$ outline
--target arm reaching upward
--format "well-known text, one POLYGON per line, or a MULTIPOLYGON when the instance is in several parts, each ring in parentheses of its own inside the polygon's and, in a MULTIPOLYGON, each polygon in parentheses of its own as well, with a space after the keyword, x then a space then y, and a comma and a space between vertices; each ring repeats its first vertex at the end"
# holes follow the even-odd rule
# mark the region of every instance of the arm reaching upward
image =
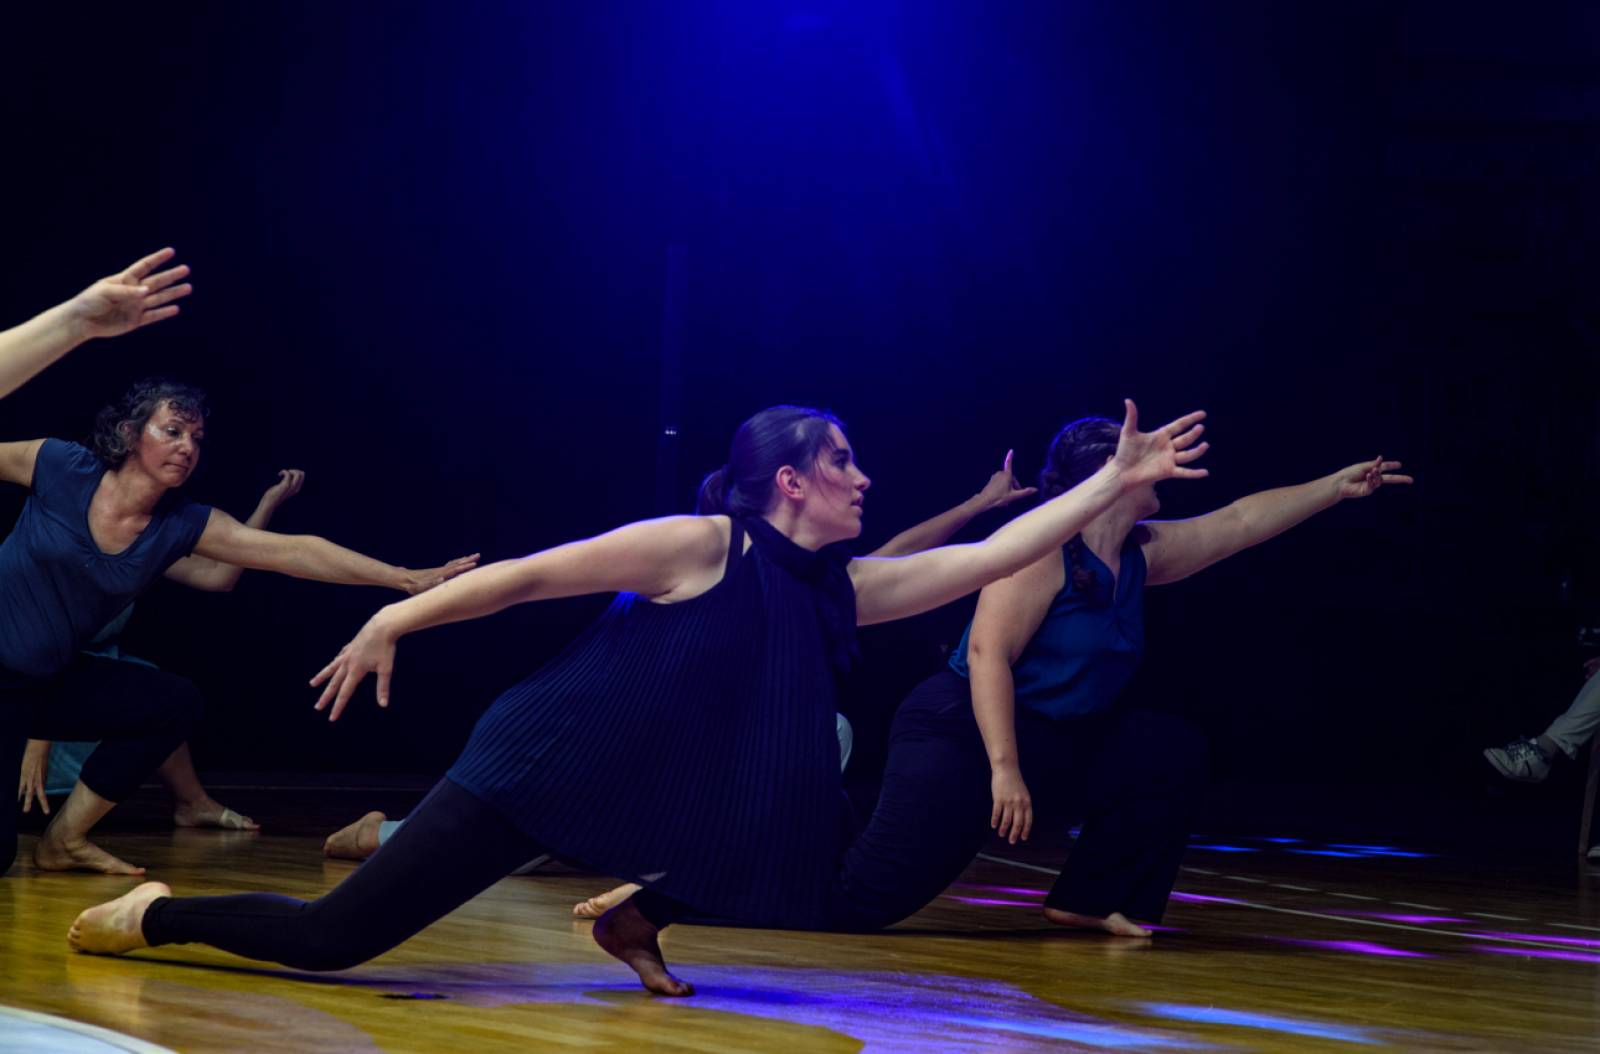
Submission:
MULTIPOLYGON (((231 592, 243 574, 244 568, 205 557, 190 555, 171 566, 164 575, 170 579, 192 588, 214 592, 231 592)), ((303 484, 304 472, 295 468, 279 471, 279 480, 263 494, 251 516, 245 522, 245 526, 265 531, 280 506, 299 492, 303 484)))
POLYGON ((175 302, 193 291, 188 283, 178 284, 190 271, 185 264, 156 273, 157 268, 173 259, 174 251, 168 247, 141 259, 119 273, 98 280, 71 299, 0 333, 0 397, 7 395, 80 344, 97 337, 113 337, 176 315, 179 309, 175 302))
POLYGON ((1008 450, 1001 469, 993 474, 987 484, 977 494, 954 507, 902 532, 868 555, 872 557, 895 557, 908 555, 941 545, 974 518, 984 512, 1002 507, 1037 493, 1037 487, 1022 487, 1012 472, 1013 452, 1008 450))

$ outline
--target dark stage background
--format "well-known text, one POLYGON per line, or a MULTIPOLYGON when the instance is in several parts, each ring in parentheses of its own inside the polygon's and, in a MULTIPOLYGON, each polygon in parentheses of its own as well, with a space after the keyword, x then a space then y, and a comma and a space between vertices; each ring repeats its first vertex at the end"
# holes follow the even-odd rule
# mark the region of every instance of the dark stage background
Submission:
MULTIPOLYGON (((472 551, 505 558, 688 503, 739 419, 774 401, 824 404, 840 413, 870 474, 868 543, 969 495, 1012 447, 1029 476, 1056 426, 1134 395, 1151 421, 1201 406, 1211 411, 1210 481, 1166 486, 1167 513, 1184 516, 1381 453, 1404 458, 1420 485, 1351 506, 1150 600, 1150 662, 1133 691, 1206 725, 1224 778, 1350 782, 1467 779, 1480 747, 1542 726, 1578 685, 1578 630, 1596 619, 1596 282, 1600 275, 1600 17, 1590 5, 773 2, 732 3, 283 4, 81 9, 10 28, 3 49, 5 275, 0 318, 17 321, 155 246, 175 244, 198 285, 179 322, 79 351, 0 406, 0 438, 84 435, 94 412, 137 375, 170 374, 208 387, 215 409, 193 496, 244 516, 281 466, 305 468, 309 483, 276 522, 416 566, 472 551)), ((160 587, 139 605, 129 649, 197 679, 212 704, 201 767, 437 774, 493 696, 561 647, 604 600, 543 604, 407 640, 388 713, 365 701, 333 728, 313 715, 305 682, 387 596, 250 573, 231 597, 160 587)), ((874 672, 852 693, 865 739, 963 626, 960 606, 868 637, 874 672)))

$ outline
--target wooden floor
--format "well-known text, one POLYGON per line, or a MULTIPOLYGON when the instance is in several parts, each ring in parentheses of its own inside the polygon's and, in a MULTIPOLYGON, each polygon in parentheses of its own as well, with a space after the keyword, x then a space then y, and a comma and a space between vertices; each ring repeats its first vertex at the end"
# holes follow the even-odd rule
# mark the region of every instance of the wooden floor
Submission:
MULTIPOLYGON (((1388 1048, 1409 1051, 1595 1051, 1600 1041, 1600 879, 1577 868, 1541 875, 1395 849, 1239 838, 1227 844, 1196 840, 1164 931, 1150 942, 1060 933, 1041 922, 1036 906, 1050 880, 1047 855, 979 859, 958 887, 895 932, 864 937, 677 927, 664 940, 668 958, 701 993, 687 1001, 652 998, 592 945, 587 924, 569 919, 570 904, 598 888, 595 878, 572 876, 509 879, 404 946, 366 966, 327 977, 260 968, 203 947, 172 947, 115 960, 68 953, 63 936, 77 910, 130 888, 129 880, 18 871, 0 883, 1 1005, 68 1018, 181 1052, 468 1051, 785 1051, 959 1052, 1071 1050, 1322 1051, 1388 1048)), ((184 893, 265 889, 309 897, 337 882, 350 866, 321 859, 316 838, 181 832, 116 833, 103 841, 184 893)))

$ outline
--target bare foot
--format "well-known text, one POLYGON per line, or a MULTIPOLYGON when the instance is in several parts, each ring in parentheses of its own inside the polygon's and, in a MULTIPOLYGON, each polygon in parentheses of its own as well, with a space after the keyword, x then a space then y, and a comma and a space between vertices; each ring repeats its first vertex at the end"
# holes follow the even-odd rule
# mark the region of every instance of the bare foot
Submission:
POLYGON ((176 804, 173 818, 175 826, 189 828, 216 828, 226 830, 236 830, 255 831, 260 829, 260 825, 248 817, 222 805, 207 796, 200 801, 176 804))
POLYGON ((580 918, 597 919, 612 908, 620 904, 642 888, 638 884, 627 883, 599 895, 590 898, 575 905, 573 909, 573 915, 580 918))
POLYGON ((68 941, 71 947, 80 952, 95 954, 118 954, 147 946, 142 931, 142 920, 149 905, 154 899, 172 895, 166 883, 146 882, 120 897, 100 905, 87 909, 79 914, 69 930, 68 941))
POLYGON ((1045 906, 1043 913, 1045 918, 1055 924, 1070 928, 1102 932, 1118 936, 1147 938, 1152 936, 1152 931, 1133 922, 1118 912, 1114 912, 1104 918, 1073 913, 1045 906))
POLYGON ((78 870, 121 875, 144 875, 145 869, 125 862, 84 839, 71 842, 55 837, 48 828, 34 848, 34 865, 43 871, 69 871, 78 870))
POLYGON ((657 939, 658 929, 647 921, 630 898, 621 905, 608 911, 597 920, 593 929, 593 937, 602 949, 634 970, 647 990, 665 996, 688 996, 693 994, 693 986, 668 972, 657 939))

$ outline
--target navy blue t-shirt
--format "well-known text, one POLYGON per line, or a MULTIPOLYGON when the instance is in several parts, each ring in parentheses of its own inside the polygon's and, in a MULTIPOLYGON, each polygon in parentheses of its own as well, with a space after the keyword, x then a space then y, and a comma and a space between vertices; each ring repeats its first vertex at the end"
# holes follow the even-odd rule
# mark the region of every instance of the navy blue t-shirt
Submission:
POLYGON ((192 552, 208 522, 210 507, 189 502, 169 490, 159 502, 148 525, 125 551, 112 555, 101 552, 88 527, 88 507, 106 469, 86 447, 52 438, 42 443, 35 466, 32 491, 11 534, 0 545, 0 667, 32 677, 50 676, 66 667, 77 652, 170 566, 192 552))
MULTIPOLYGON (((1147 566, 1136 532, 1125 542, 1117 575, 1085 546, 1081 549, 1083 566, 1093 575, 1094 585, 1088 594, 1073 587, 1070 559, 1064 548, 1062 558, 1067 571, 1065 584, 1053 599, 1039 627, 1013 666, 1016 708, 1060 721, 1110 709, 1136 672, 1145 650, 1143 603, 1147 566)), ((967 651, 971 630, 970 622, 949 666, 962 677, 969 677, 967 651)))

